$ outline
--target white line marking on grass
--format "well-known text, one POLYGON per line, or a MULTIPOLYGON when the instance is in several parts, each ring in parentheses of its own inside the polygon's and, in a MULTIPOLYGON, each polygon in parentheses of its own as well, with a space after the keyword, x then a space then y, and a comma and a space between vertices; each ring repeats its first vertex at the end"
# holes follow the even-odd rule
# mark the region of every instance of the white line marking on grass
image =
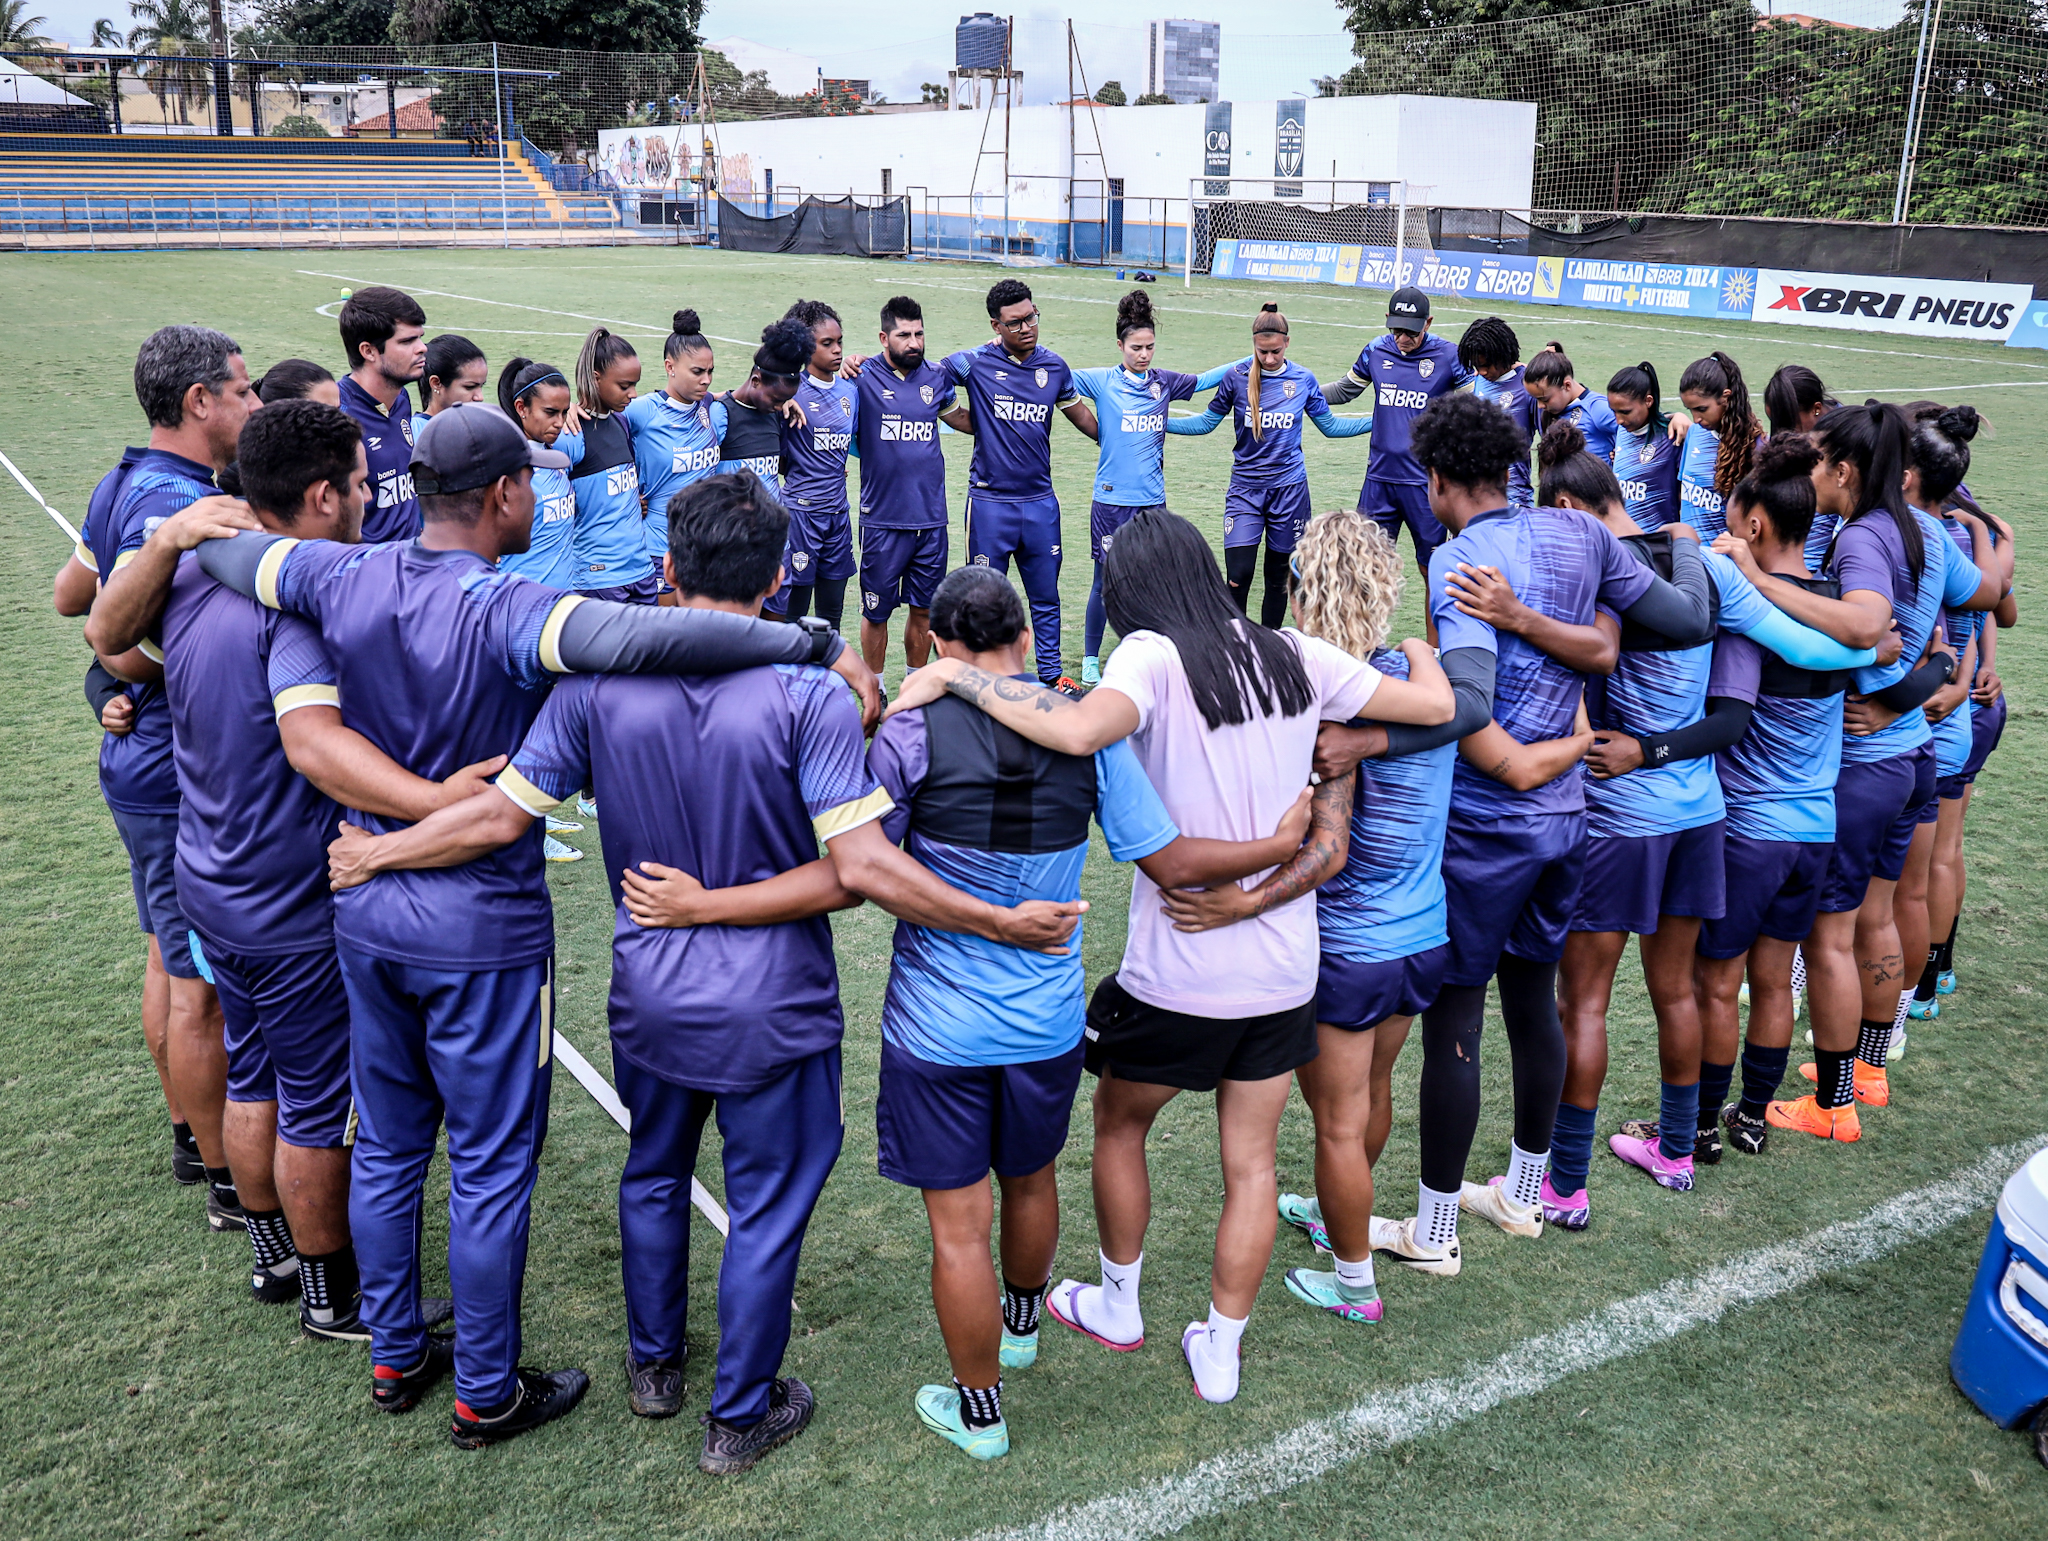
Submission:
POLYGON ((1258 1447, 1213 1457, 1183 1474, 1055 1511, 1027 1526, 984 1532, 973 1541, 1130 1541, 1173 1533, 1203 1519, 1248 1506, 1378 1451, 1449 1429, 1508 1402, 1538 1395, 1571 1376, 1642 1352, 1698 1327, 1715 1323, 1731 1309, 1760 1302, 1804 1287, 1823 1275, 1883 1258, 1979 1211, 1994 1200, 2009 1174, 2048 1140, 2048 1135, 1997 1148, 1945 1180, 1900 1195, 1851 1220, 1732 1258, 1703 1273, 1609 1305, 1556 1331, 1523 1340, 1496 1359, 1461 1372, 1371 1396, 1343 1412, 1311 1421, 1258 1447))
MULTIPOLYGON (((644 323, 461 294, 434 289, 410 287, 408 293, 454 299, 459 301, 512 308, 535 313, 589 321, 599 325, 625 327, 653 334, 667 336, 670 329, 665 325, 644 323)), ((345 274, 303 269, 296 271, 303 275, 324 277, 352 283, 370 284, 376 281, 345 274)), ((725 341, 742 346, 755 346, 749 340, 722 336, 718 334, 704 334, 716 340, 725 341)), ((570 335, 566 334, 516 334, 521 335, 570 335)))

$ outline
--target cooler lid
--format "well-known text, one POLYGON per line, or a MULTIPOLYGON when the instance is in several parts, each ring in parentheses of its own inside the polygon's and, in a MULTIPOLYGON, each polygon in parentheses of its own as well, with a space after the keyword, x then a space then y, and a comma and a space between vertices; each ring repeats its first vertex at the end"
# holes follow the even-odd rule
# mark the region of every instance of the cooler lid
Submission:
POLYGON ((2044 1148, 2028 1160, 2007 1182, 1997 1208, 2011 1242, 2030 1254, 2039 1264, 2048 1265, 2048 1148, 2044 1148))

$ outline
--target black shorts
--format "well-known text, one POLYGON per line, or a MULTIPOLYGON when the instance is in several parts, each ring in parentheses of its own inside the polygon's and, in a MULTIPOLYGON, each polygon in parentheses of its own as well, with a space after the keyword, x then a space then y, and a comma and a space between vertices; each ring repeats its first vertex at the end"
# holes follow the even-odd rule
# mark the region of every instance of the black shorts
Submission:
POLYGON ((1220 1080, 1259 1081, 1290 1073, 1318 1056, 1314 999, 1279 1012, 1245 1018, 1215 1019, 1171 1011, 1137 1000, 1111 974, 1096 987, 1087 1012, 1085 1035, 1085 1069, 1099 1077, 1107 1070, 1119 1079, 1196 1091, 1213 1091, 1220 1080))

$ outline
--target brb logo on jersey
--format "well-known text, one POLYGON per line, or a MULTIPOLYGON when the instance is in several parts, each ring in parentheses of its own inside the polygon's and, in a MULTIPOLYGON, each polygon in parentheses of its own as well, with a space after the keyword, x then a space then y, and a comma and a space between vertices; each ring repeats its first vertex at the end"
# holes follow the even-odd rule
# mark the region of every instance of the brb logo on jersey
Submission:
POLYGON ((1294 423, 1295 414, 1288 411, 1262 411, 1259 415, 1259 425, 1262 431, 1269 429, 1286 429, 1294 423))
POLYGON ((1650 494, 1649 483, 1640 480, 1624 479, 1619 482, 1625 503, 1633 505, 1646 501, 1650 494))
POLYGON ((1165 427, 1165 414, 1161 412, 1142 414, 1121 414, 1121 431, 1127 434, 1147 434, 1163 432, 1165 427))
POLYGON ((1683 502, 1710 512, 1720 512, 1724 506, 1724 500, 1711 485, 1700 485, 1688 482, 1680 485, 1680 497, 1683 502))
POLYGON ((898 417, 883 416, 880 420, 878 438, 884 442, 931 442, 934 438, 934 424, 927 421, 904 420, 898 417))
POLYGON ((1427 406, 1429 399, 1427 392, 1419 390, 1407 390, 1383 383, 1379 389, 1377 400, 1378 406, 1418 410, 1427 406))
POLYGON ((380 509, 396 507, 415 497, 414 481, 410 471, 380 473, 377 482, 377 497, 376 506, 380 509))
POLYGON ((848 449, 851 442, 851 434, 843 432, 836 433, 821 431, 814 431, 813 448, 815 452, 836 452, 848 449))
POLYGON ((999 420, 1037 424, 1049 422, 1050 405, 1020 401, 1006 395, 994 398, 995 417, 999 420))
POLYGON ((615 497, 637 491, 639 484, 636 466, 623 466, 611 470, 607 473, 606 492, 608 496, 615 497))
POLYGON ((700 449, 677 449, 673 456, 672 469, 675 474, 710 471, 719 464, 720 452, 716 445, 700 449))

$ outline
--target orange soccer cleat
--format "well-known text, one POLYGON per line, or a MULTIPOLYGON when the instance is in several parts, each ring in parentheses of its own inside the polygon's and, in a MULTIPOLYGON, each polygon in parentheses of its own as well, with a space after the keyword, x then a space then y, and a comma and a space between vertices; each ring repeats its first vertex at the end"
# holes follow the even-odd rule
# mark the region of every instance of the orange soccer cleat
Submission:
POLYGON ((1820 1139, 1850 1143, 1860 1139, 1860 1120, 1854 1105, 1832 1110, 1819 1109, 1815 1096, 1806 1096, 1793 1101, 1773 1101, 1767 1105, 1766 1120, 1771 1126, 1805 1133, 1820 1139))
MULTIPOLYGON (((1871 1067, 1858 1058, 1853 1063, 1853 1092, 1856 1101, 1877 1108, 1889 1107, 1888 1073, 1886 1069, 1871 1067)), ((1800 1066, 1800 1074, 1810 1081, 1817 1081, 1817 1064, 1807 1063, 1800 1066)))

